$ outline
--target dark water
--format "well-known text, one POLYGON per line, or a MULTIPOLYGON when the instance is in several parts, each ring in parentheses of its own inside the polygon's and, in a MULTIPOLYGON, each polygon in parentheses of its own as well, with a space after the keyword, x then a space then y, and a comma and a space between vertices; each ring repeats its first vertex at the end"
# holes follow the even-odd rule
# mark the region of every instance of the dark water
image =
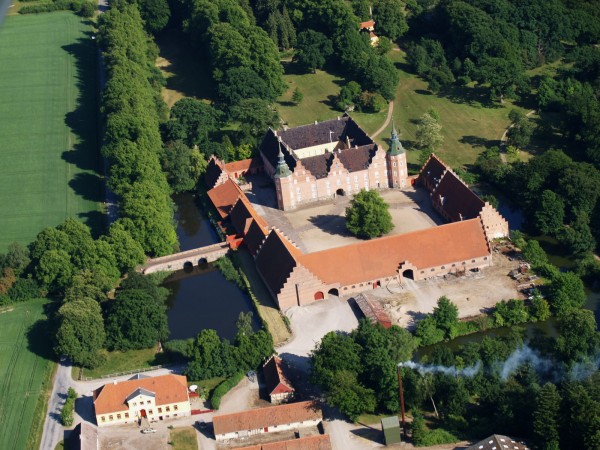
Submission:
MULTIPOLYGON (((175 272, 164 281, 163 286, 172 291, 167 300, 170 339, 185 339, 195 337, 202 329, 215 329, 221 337, 232 340, 236 333, 235 322, 241 312, 255 312, 250 298, 236 285, 226 280, 221 273, 209 264, 203 268, 197 267, 190 271, 183 270, 175 272)), ((209 222, 203 215, 194 195, 190 194, 181 194, 173 197, 178 208, 176 216, 178 222, 177 231, 182 251, 219 242, 217 236, 209 222)), ((253 326, 256 331, 260 326, 258 318, 254 313, 253 326)))
POLYGON ((207 219, 203 216, 195 195, 188 193, 184 193, 173 196, 173 200, 177 207, 175 218, 177 222, 177 233, 179 240, 181 252, 187 250, 216 243, 219 242, 217 235, 207 219))

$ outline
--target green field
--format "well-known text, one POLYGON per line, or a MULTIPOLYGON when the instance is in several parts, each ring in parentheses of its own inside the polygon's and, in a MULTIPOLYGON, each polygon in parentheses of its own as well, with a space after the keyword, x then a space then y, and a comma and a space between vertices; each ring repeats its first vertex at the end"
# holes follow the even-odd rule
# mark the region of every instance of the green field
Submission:
POLYGON ((18 450, 28 448, 38 448, 48 395, 52 370, 54 365, 48 358, 50 353, 47 324, 44 313, 44 305, 48 304, 47 300, 34 300, 0 309, 0 448, 4 450, 18 450))
POLYGON ((99 165, 97 134, 97 53, 95 43, 91 38, 92 29, 90 22, 69 12, 58 12, 46 14, 7 17, 0 30, 0 201, 4 209, 0 217, 0 252, 4 251, 10 242, 17 241, 25 244, 31 241, 41 229, 58 224, 68 217, 78 217, 97 230, 103 223, 99 205, 103 198, 101 178, 97 172, 99 165))

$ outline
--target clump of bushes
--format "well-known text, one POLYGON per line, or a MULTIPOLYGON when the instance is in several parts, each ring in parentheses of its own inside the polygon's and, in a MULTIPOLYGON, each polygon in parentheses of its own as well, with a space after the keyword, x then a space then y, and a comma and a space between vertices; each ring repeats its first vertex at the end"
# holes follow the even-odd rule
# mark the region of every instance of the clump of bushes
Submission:
POLYGON ((74 419, 74 412, 75 400, 77 396, 76 391, 72 388, 68 388, 67 398, 61 412, 61 422, 65 427, 69 427, 73 425, 74 419))
POLYGON ((229 258, 225 256, 220 258, 214 263, 221 272, 225 278, 227 280, 235 283, 240 289, 245 290, 245 286, 238 270, 233 263, 229 258))
POLYGON ((242 372, 237 372, 229 378, 224 381, 217 386, 214 390, 210 399, 211 403, 213 409, 219 409, 222 397, 240 382, 244 378, 245 374, 242 372))
POLYGON ((20 14, 33 14, 56 11, 67 10, 73 11, 84 17, 92 17, 96 10, 96 4, 90 0, 56 0, 54 1, 41 3, 33 5, 29 5, 22 7, 19 11, 20 14))

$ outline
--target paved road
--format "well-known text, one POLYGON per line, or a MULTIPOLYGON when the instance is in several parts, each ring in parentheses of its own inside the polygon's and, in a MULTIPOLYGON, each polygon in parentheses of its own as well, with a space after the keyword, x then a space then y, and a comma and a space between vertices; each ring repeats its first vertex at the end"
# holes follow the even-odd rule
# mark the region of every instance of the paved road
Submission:
POLYGON ((63 439, 64 433, 63 427, 60 421, 60 413, 65 401, 68 388, 73 385, 73 381, 71 377, 71 365, 70 361, 66 359, 59 364, 54 377, 54 383, 52 392, 49 401, 48 409, 44 425, 42 438, 40 446, 40 450, 54 450, 57 444, 63 439))

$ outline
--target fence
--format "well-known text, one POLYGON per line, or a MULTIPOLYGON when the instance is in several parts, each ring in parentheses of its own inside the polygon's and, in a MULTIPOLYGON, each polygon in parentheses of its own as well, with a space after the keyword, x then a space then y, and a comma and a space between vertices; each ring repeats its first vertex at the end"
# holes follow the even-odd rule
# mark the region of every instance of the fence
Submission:
POLYGON ((151 371, 163 368, 168 368, 168 366, 160 365, 152 366, 147 368, 143 368, 122 372, 114 373, 106 375, 102 375, 101 377, 83 377, 83 370, 80 371, 79 381, 89 381, 101 379, 115 378, 120 376, 131 375, 139 373, 151 371))

